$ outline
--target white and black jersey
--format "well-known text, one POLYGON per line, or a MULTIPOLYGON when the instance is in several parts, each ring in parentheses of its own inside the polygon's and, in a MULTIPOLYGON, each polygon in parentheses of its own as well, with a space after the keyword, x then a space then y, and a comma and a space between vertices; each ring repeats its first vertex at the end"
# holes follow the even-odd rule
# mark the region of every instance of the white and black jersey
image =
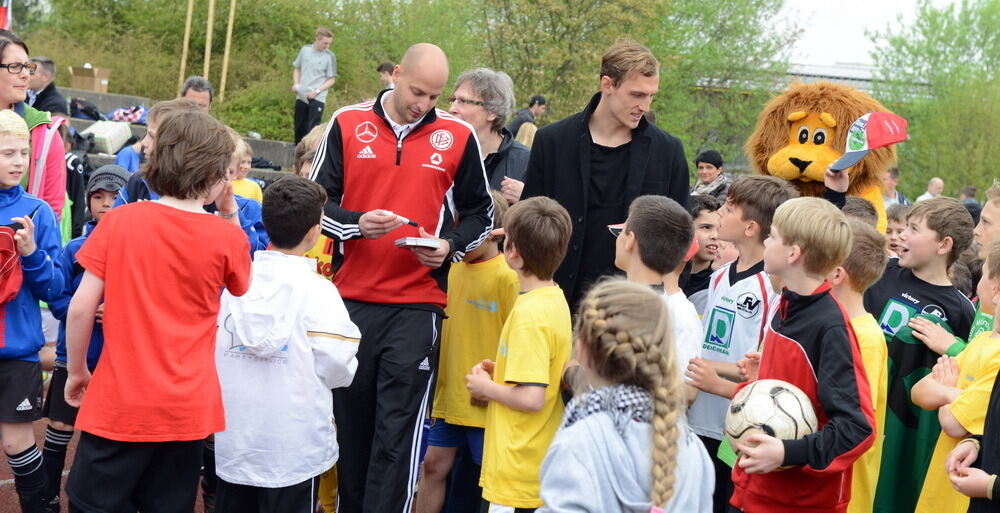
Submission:
MULTIPOLYGON (((736 272, 737 260, 721 268, 712 274, 708 290, 708 295, 702 317, 704 332, 701 355, 704 359, 736 364, 746 353, 757 349, 766 327, 767 320, 770 316, 771 304, 776 297, 769 277, 764 271, 763 260, 742 272, 736 272)), ((699 393, 696 400, 689 410, 689 423, 697 434, 721 440, 726 409, 729 405, 730 399, 707 393, 699 393)))

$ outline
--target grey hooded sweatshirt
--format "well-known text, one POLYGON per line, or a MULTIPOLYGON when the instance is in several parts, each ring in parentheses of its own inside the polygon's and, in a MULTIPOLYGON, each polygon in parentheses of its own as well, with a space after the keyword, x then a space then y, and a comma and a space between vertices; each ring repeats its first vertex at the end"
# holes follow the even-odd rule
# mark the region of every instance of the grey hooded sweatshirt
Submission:
MULTIPOLYGON (((548 451, 541 468, 541 497, 545 504, 538 513, 617 513, 649 513, 651 508, 652 424, 652 399, 649 392, 634 386, 612 385, 588 392, 575 398, 567 405, 563 423, 548 451)), ((712 463, 703 445, 682 418, 678 421, 679 434, 673 496, 666 505, 660 505, 665 513, 690 513, 711 512, 714 487, 714 472, 712 463)))

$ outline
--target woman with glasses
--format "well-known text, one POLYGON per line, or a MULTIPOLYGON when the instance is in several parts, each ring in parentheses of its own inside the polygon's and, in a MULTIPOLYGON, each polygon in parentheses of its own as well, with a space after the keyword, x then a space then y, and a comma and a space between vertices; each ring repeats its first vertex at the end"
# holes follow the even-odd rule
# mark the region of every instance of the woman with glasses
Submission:
POLYGON ((28 48, 20 38, 10 31, 0 30, 0 109, 11 109, 24 119, 29 128, 32 149, 30 161, 21 183, 26 191, 48 203, 57 217, 61 217, 66 197, 66 170, 64 144, 58 128, 67 122, 63 117, 52 117, 50 113, 37 110, 25 104, 30 76, 37 72, 38 64, 30 62, 28 48))
POLYGON ((515 140, 513 134, 504 126, 513 112, 515 103, 512 79, 505 73, 483 68, 477 68, 463 73, 457 79, 449 110, 451 114, 471 125, 476 132, 490 188, 501 191, 508 203, 513 204, 519 199, 527 171, 529 148, 515 140))

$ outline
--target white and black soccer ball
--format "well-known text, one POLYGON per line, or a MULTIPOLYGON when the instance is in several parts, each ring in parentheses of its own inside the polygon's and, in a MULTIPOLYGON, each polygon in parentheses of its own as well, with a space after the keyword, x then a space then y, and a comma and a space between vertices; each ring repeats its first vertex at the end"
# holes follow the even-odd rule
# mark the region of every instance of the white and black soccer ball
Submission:
POLYGON ((798 439, 816 431, 818 427, 818 421, 810 400, 800 389, 789 383, 773 379, 763 379, 750 384, 741 389, 733 399, 727 411, 725 422, 725 434, 735 451, 736 442, 742 442, 749 434, 762 433, 780 439, 798 439))

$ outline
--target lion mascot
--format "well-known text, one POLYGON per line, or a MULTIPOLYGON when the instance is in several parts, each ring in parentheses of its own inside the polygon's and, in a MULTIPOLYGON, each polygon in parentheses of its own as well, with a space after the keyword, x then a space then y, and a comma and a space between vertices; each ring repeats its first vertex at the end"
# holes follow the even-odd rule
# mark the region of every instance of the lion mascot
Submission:
MULTIPOLYGON (((884 106, 864 92, 848 86, 826 82, 810 84, 793 84, 783 93, 771 100, 760 115, 754 132, 746 143, 745 150, 754 171, 760 174, 771 175, 791 181, 804 196, 822 196, 824 189, 824 172, 845 152, 848 129, 855 120, 869 112, 890 112, 884 106)), ((881 178, 896 161, 896 151, 893 146, 873 150, 859 162, 847 170, 851 182, 847 194, 864 198, 874 206, 878 214, 878 229, 884 233, 887 223, 883 200, 881 178)))

